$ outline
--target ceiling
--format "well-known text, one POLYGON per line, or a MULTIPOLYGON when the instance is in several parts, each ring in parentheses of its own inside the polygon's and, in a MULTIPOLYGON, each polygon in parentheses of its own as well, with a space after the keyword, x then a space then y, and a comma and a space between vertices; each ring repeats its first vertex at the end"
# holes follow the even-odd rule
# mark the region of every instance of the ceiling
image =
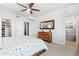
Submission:
MULTIPOLYGON (((71 5, 73 5, 73 3, 37 3, 39 4, 35 3, 33 6, 33 8, 36 8, 40 10, 40 12, 34 11, 33 10, 33 14, 28 13, 30 12, 24 11, 26 12, 22 12, 20 11, 26 8, 20 6, 15 3, 6 3, 4 4, 0 4, 0 10, 2 10, 7 12, 7 11, 15 14, 21 16, 26 16, 26 17, 30 15, 34 17, 41 16, 45 14, 49 13, 57 9, 58 9, 71 5)), ((28 6, 27 3, 20 3, 26 6, 28 6)))

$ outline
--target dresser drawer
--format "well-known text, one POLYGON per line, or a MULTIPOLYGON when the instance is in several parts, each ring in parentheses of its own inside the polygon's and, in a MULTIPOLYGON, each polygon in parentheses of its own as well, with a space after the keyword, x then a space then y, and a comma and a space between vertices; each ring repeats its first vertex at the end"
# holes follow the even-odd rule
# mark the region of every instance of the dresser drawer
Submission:
POLYGON ((49 39, 49 37, 41 36, 42 37, 38 37, 44 39, 49 39))
POLYGON ((38 32, 38 38, 40 38, 40 39, 50 42, 48 41, 52 41, 52 33, 50 32, 38 32))

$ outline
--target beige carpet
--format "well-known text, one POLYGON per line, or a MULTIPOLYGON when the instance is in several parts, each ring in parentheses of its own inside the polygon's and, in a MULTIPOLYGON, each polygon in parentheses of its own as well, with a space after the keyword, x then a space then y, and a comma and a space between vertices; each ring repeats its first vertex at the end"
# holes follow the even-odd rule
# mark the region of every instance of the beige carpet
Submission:
POLYGON ((75 47, 70 47, 57 44, 49 44, 47 43, 48 50, 40 55, 43 56, 74 56, 75 54, 75 47))

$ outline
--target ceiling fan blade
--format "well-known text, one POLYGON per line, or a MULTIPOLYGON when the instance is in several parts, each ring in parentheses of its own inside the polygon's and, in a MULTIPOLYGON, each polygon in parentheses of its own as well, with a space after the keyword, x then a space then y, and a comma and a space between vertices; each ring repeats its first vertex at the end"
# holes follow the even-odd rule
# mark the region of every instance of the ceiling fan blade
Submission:
POLYGON ((25 8, 27 8, 27 7, 19 3, 15 3, 25 8))
POLYGON ((24 9, 22 10, 20 11, 22 12, 27 10, 28 9, 24 9))
POLYGON ((33 8, 30 10, 39 11, 41 10, 38 9, 33 9, 33 8))
POLYGON ((34 4, 35 3, 30 3, 29 6, 29 8, 33 8, 32 7, 34 4))
POLYGON ((32 11, 28 11, 32 14, 34 13, 32 11))

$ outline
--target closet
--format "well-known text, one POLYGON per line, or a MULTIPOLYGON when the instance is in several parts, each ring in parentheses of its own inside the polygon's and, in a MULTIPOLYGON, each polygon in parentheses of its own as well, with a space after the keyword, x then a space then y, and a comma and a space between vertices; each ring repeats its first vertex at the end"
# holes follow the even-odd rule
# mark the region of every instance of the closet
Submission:
POLYGON ((11 23, 10 19, 3 19, 0 21, 1 25, 0 23, 1 27, 1 37, 11 37, 11 23))

